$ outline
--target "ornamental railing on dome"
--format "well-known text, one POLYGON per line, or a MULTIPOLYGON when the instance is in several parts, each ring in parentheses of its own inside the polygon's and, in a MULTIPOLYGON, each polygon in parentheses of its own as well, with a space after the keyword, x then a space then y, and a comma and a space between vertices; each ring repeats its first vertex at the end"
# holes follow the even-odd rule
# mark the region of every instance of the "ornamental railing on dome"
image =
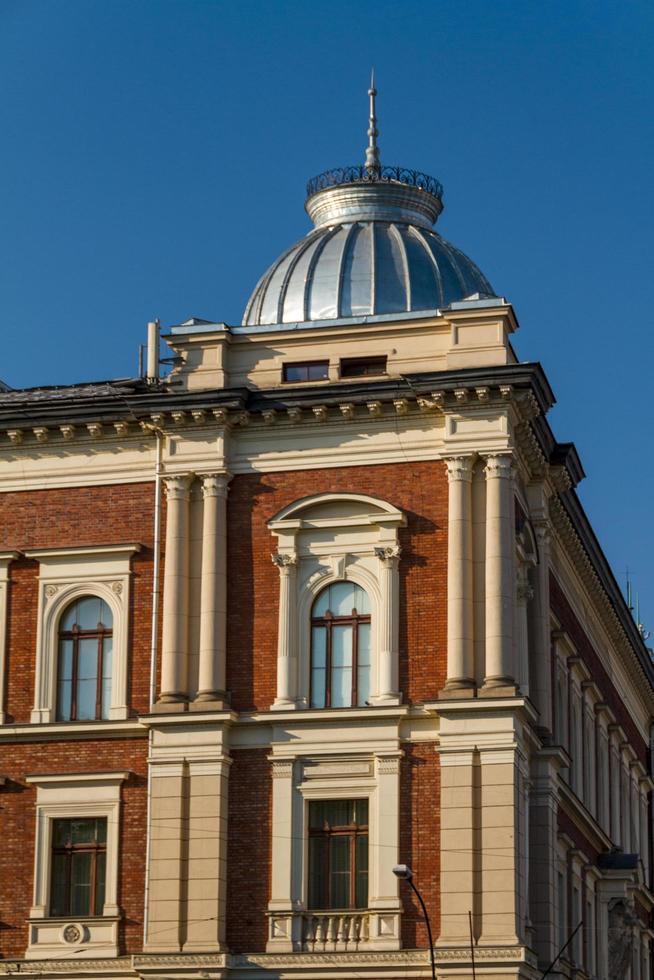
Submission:
POLYGON ((443 187, 438 180, 424 173, 402 167, 389 166, 369 167, 362 165, 354 165, 325 171, 307 182, 307 197, 327 188, 344 184, 355 183, 398 183, 421 189, 442 201, 443 187))

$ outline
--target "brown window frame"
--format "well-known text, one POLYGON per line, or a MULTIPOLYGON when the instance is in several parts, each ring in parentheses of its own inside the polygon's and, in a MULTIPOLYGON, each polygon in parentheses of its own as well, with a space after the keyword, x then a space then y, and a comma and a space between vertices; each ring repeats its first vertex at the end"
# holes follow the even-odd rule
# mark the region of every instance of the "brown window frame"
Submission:
MULTIPOLYGON (((369 856, 369 811, 368 822, 364 824, 351 823, 346 825, 331 825, 325 822, 322 828, 313 828, 309 819, 309 840, 319 838, 327 841, 327 845, 324 849, 322 878, 325 889, 325 901, 311 907, 316 910, 334 910, 338 909, 351 910, 367 907, 368 894, 366 898, 366 904, 358 907, 356 903, 357 867, 357 840, 364 837, 368 842, 368 858, 369 856), (349 903, 345 907, 333 905, 331 898, 331 849, 328 842, 337 837, 346 837, 350 838, 349 857, 349 903)), ((311 802, 322 803, 346 803, 362 802, 359 800, 320 800, 311 802)), ((309 856, 309 878, 311 878, 311 856, 309 856)), ((369 809, 369 801, 364 799, 367 804, 369 809)))
MULTIPOLYGON (((326 630, 325 653, 325 708, 331 708, 332 658, 332 631, 334 625, 352 625, 352 683, 350 704, 343 707, 358 707, 358 676, 359 624, 371 624, 371 614, 358 614, 355 606, 350 616, 334 616, 328 609, 323 617, 311 617, 311 666, 313 666, 313 628, 322 626, 326 630)), ((310 687, 310 704, 313 705, 313 681, 311 678, 310 687)), ((310 670, 310 677, 314 671, 310 670)))
POLYGON ((78 818, 58 818, 54 820, 52 829, 53 841, 51 852, 51 862, 50 915, 57 918, 66 917, 75 914, 84 917, 97 917, 102 914, 95 911, 98 894, 98 854, 105 854, 105 898, 106 892, 106 856, 107 852, 106 835, 106 826, 107 818, 80 817, 78 818), (96 823, 101 820, 105 822, 105 842, 89 842, 76 844, 70 843, 59 845, 54 844, 55 832, 55 823, 66 823, 70 824, 77 820, 94 820, 96 823), (89 903, 89 910, 85 913, 72 913, 72 877, 73 855, 82 853, 91 853, 89 903), (53 906, 55 863, 55 856, 65 856, 65 909, 55 913, 53 906))
POLYGON ((97 628, 90 630, 82 630, 75 624, 71 630, 60 630, 58 634, 58 652, 57 677, 60 677, 62 654, 62 641, 72 641, 71 697, 70 716, 65 718, 61 717, 59 694, 57 692, 56 717, 58 721, 77 721, 77 692, 79 649, 80 640, 97 638, 97 651, 96 668, 97 666, 95 713, 93 720, 102 720, 102 687, 104 663, 104 640, 113 638, 113 628, 107 628, 99 622, 97 628))
POLYGON ((329 380, 329 360, 321 359, 315 360, 283 363, 282 368, 282 382, 285 384, 303 384, 329 380), (325 376, 320 378, 292 379, 286 377, 288 369, 307 368, 307 373, 310 368, 316 366, 323 366, 325 371, 325 376))
POLYGON ((364 356, 341 358, 339 368, 339 378, 348 380, 352 378, 381 376, 387 374, 387 355, 372 355, 368 357, 364 356), (364 370, 348 370, 356 367, 359 364, 364 370), (375 368, 379 367, 379 370, 366 370, 367 365, 375 368))

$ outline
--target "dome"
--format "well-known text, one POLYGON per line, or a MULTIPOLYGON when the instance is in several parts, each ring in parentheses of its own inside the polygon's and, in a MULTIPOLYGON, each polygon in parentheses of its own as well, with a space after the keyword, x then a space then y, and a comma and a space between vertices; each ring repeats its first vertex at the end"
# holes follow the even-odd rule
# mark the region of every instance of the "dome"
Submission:
POLYGON ((442 210, 442 187, 436 179, 407 168, 380 166, 377 139, 374 84, 370 85, 370 119, 365 164, 325 172, 308 183, 306 209, 316 227, 277 259, 260 279, 246 307, 242 323, 246 327, 434 311, 474 295, 495 296, 490 283, 471 260, 432 229, 442 210))

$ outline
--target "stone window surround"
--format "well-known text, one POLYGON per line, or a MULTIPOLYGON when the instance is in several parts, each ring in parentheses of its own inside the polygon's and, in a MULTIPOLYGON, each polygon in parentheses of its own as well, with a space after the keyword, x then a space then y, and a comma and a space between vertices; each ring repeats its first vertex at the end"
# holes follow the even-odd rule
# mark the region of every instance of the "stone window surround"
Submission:
POLYGON ((128 771, 58 774, 35 774, 26 776, 26 783, 35 786, 37 792, 33 904, 29 913, 29 942, 25 958, 58 958, 73 951, 77 958, 118 955, 118 926, 120 911, 117 901, 120 805, 121 784, 130 776, 128 771), (73 917, 62 919, 49 917, 50 886, 52 853, 52 826, 55 819, 107 818, 105 899, 102 917, 73 917))
POLYGON ((14 551, 0 552, 0 724, 4 724, 6 719, 4 708, 5 700, 6 666, 7 632, 7 618, 9 583, 9 568, 11 561, 19 557, 19 553, 14 551))
POLYGON ((141 549, 141 544, 112 545, 24 550, 25 557, 39 561, 38 606, 34 705, 31 715, 31 723, 50 723, 56 721, 56 676, 58 653, 58 626, 63 611, 73 600, 93 594, 106 601, 113 615, 113 651, 111 697, 108 720, 126 720, 129 714, 127 702, 128 672, 128 641, 131 567, 131 557, 141 549))
POLYGON ((367 799, 369 806, 369 878, 368 909, 352 911, 373 913, 367 949, 399 949, 401 945, 400 928, 400 904, 397 881, 391 871, 399 859, 399 785, 401 750, 371 750, 336 756, 270 756, 273 775, 273 848, 268 952, 300 951, 301 945, 301 913, 308 911, 308 802, 324 800, 367 799))
POLYGON ((398 529, 407 523, 403 513, 385 501, 365 495, 349 493, 323 493, 294 501, 268 522, 268 527, 278 538, 278 551, 272 557, 280 572, 279 632, 277 694, 273 708, 278 710, 307 709, 310 703, 311 609, 318 594, 327 586, 338 581, 350 581, 362 587, 368 594, 371 604, 371 692, 369 703, 373 705, 393 705, 402 702, 397 683, 399 652, 399 558, 398 529), (342 503, 345 513, 326 517, 311 518, 311 510, 342 503), (318 539, 326 531, 333 532, 335 540, 332 544, 318 539), (352 504, 353 515, 347 516, 347 504, 352 504), (342 546, 338 542, 339 532, 344 536, 342 546), (315 540, 309 540, 312 530, 316 533, 315 540), (297 541, 300 533, 304 538, 301 544, 297 541))

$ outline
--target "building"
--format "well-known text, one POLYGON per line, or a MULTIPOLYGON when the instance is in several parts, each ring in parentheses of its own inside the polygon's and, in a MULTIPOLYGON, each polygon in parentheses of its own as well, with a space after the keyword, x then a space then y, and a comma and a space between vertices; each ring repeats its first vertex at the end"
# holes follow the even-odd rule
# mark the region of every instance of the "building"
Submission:
POLYGON ((392 871, 398 862, 411 866, 434 927, 438 978, 471 978, 471 927, 477 977, 537 979, 565 945, 551 976, 643 980, 652 976, 651 758, 654 670, 646 647, 574 491, 583 473, 574 445, 558 443, 546 419, 554 398, 540 365, 519 363, 512 347, 517 315, 472 262, 432 230, 442 208, 442 187, 424 174, 379 164, 373 90, 366 164, 329 172, 310 182, 306 207, 315 227, 273 265, 257 284, 240 327, 191 318, 164 335, 175 364, 168 378, 159 377, 157 324, 151 324, 146 377, 0 394, 0 975, 89 978, 376 979, 430 977, 427 932, 415 895, 392 871))

